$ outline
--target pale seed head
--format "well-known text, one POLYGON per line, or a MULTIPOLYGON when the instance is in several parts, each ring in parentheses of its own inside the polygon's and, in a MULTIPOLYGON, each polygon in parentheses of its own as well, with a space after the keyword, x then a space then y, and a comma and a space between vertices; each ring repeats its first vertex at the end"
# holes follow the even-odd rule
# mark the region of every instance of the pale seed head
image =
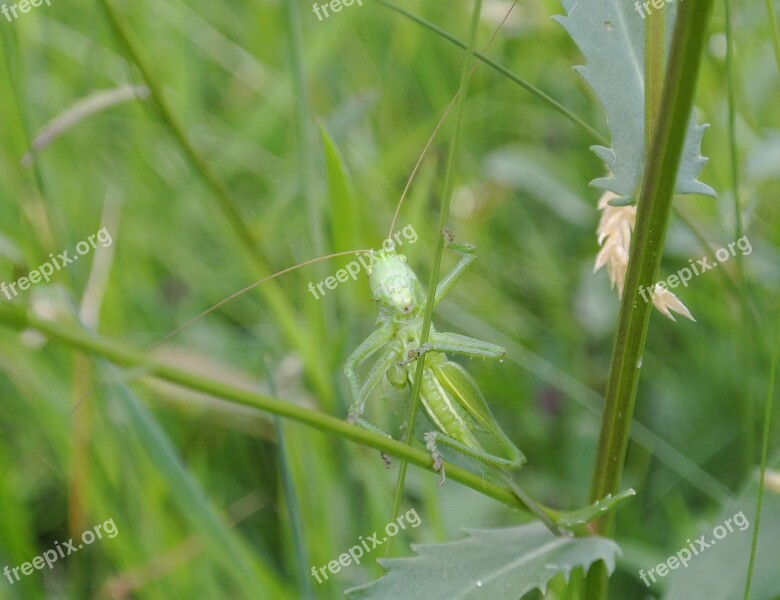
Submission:
POLYGON ((658 310, 673 321, 677 321, 670 311, 678 313, 695 322, 696 321, 687 308, 679 299, 675 294, 657 284, 653 287, 652 299, 653 297, 653 303, 658 310))
POLYGON ((766 469, 764 477, 764 485, 765 489, 769 490, 775 493, 780 494, 780 472, 766 469))
MULTIPOLYGON (((632 234, 636 220, 636 206, 626 206, 618 207, 610 205, 608 201, 620 197, 610 191, 606 191, 599 200, 598 207, 601 212, 601 216, 597 230, 598 242, 601 248, 595 260, 594 273, 606 265, 612 288, 617 287, 618 295, 622 298, 626 275, 632 234)), ((656 284, 653 289, 652 296, 654 306, 667 317, 676 322, 672 311, 682 315, 696 322, 690 312, 674 293, 656 284)))
POLYGON ((617 285, 618 296, 622 297, 626 275, 631 238, 636 218, 636 206, 615 207, 608 204, 609 200, 620 197, 607 190, 601 197, 598 203, 598 207, 602 212, 597 231, 598 242, 601 248, 595 260, 594 273, 605 265, 613 288, 617 285))

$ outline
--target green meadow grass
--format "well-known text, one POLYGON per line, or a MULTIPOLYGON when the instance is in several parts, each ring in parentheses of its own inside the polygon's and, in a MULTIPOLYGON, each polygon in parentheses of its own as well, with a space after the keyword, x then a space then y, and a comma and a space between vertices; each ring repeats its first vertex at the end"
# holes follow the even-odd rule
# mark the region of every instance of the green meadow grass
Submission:
MULTIPOLYGON (((143 352, 205 310, 262 277, 325 253, 376 247, 386 238, 397 201, 424 146, 459 86, 464 51, 382 2, 365 0, 319 22, 309 4, 266 0, 228 4, 176 1, 67 3, 53 0, 10 22, 0 15, 0 281, 12 282, 108 225, 113 240, 12 301, 78 328, 76 317, 111 343, 143 352), (116 104, 75 124, 23 166, 19 163, 44 125, 92 93, 128 85, 149 86, 152 96, 116 104), (339 181, 334 155, 349 172, 339 181), (323 130, 332 142, 331 155, 324 150, 323 130)), ((149 377, 143 367, 119 369, 76 346, 3 326, 0 346, 0 567, 17 565, 111 518, 119 532, 12 584, 0 577, 0 598, 340 598, 345 589, 380 577, 382 548, 319 584, 310 574, 389 522, 400 460, 388 472, 378 452, 308 426, 149 377)), ((603 271, 593 276, 598 193, 587 182, 604 174, 602 162, 587 149, 608 133, 601 106, 571 66, 582 63, 575 45, 549 16, 563 12, 556 1, 518 5, 485 55, 570 110, 591 132, 505 75, 477 61, 460 127, 449 226, 459 240, 475 243, 481 259, 432 317, 436 326, 507 346, 504 363, 467 361, 501 426, 530 459, 516 479, 539 502, 570 509, 588 502, 619 303, 603 271)), ((707 129, 702 153, 710 159, 700 178, 718 191, 718 198, 677 197, 661 268, 662 278, 746 234, 753 249, 675 290, 698 320, 673 322, 652 313, 623 485, 639 492, 618 511, 616 538, 625 553, 611 582, 612 598, 644 598, 648 593, 635 574, 666 559, 754 475, 760 456, 780 275, 778 219, 780 116, 778 72, 764 3, 731 5, 734 47, 731 124, 723 4, 715 6, 695 103, 707 129), (736 218, 730 149, 735 149, 740 219, 736 218)), ((345 358, 375 327, 366 278, 342 283, 318 301, 306 290, 352 260, 342 256, 266 282, 202 317, 154 349, 151 356, 216 381, 252 390, 343 420, 351 400, 342 371, 345 358)), ((457 539, 463 527, 515 525, 528 517, 452 480, 439 489, 436 474, 411 466, 400 511, 415 507, 423 522, 393 539, 393 556, 410 555, 409 544, 457 539)), ((455 130, 451 115, 424 160, 398 217, 397 230, 412 224, 420 239, 402 250, 425 282, 434 263, 449 141, 455 130)), ((403 0, 400 6, 467 42, 471 4, 403 0)), ((483 49, 509 4, 486 1, 476 46, 483 49)), ((376 396, 366 412, 380 423, 396 423, 399 405, 376 396)), ((778 433, 777 418, 769 433, 770 464, 778 433)), ((558 580, 548 597, 572 597, 558 580)), ((455 263, 445 251, 442 270, 455 263)))

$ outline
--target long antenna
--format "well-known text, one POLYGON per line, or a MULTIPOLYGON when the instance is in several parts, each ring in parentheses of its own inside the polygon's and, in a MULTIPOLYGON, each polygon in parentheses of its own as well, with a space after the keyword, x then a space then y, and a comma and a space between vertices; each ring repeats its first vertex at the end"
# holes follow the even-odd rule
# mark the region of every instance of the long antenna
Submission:
MULTIPOLYGON (((420 166, 432 143, 451 111, 459 95, 459 90, 452 98, 429 138, 420 155, 406 183, 395 210, 388 233, 387 239, 391 238, 402 206, 412 182, 414 179, 420 166)), ((514 1, 493 33, 485 47, 483 53, 488 50, 496 38, 499 32, 506 22, 519 0, 514 1)), ((472 67, 467 77, 468 81, 480 64, 476 63, 472 67)))
POLYGON ((364 249, 339 252, 308 260, 290 267, 284 269, 257 281, 227 296, 209 308, 195 316, 151 346, 146 352, 151 351, 172 337, 176 335, 191 325, 198 320, 235 298, 267 281, 309 265, 333 258, 349 255, 372 252, 364 249))
MULTIPOLYGON (((209 308, 195 316, 148 348, 144 353, 148 353, 193 324, 198 320, 240 295, 267 281, 314 263, 342 256, 371 252, 371 250, 360 249, 335 253, 308 260, 277 272, 253 283, 231 294, 209 308)), ((387 239, 391 238, 402 205, 419 168, 432 143, 449 114, 460 93, 456 92, 436 126, 420 155, 407 181, 395 210, 387 239)), ((508 19, 518 0, 514 0, 501 22, 493 33, 484 50, 487 51, 495 39, 498 33, 508 19)), ((95 391, 91 390, 71 409, 71 414, 95 391)), ((478 66, 476 63, 469 72, 468 79, 472 76, 478 66)))
MULTIPOLYGON (((334 258, 342 256, 364 253, 369 253, 372 251, 360 249, 340 252, 327 255, 305 261, 277 272, 259 280, 229 295, 210 307, 190 319, 182 325, 159 340, 142 353, 147 354, 194 323, 198 320, 240 295, 260 285, 265 282, 308 265, 334 258)), ((92 388, 75 404, 70 412, 71 416, 75 411, 96 389, 92 388)))

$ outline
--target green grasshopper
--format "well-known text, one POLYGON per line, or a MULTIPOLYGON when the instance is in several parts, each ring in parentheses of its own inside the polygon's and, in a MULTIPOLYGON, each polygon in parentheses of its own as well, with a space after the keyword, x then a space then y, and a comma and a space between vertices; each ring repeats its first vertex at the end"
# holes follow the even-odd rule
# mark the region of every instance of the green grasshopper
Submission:
MULTIPOLYGON (((505 355, 505 348, 458 334, 437 332, 431 327, 428 343, 421 344, 425 291, 404 256, 392 249, 373 252, 370 263, 369 282, 372 298, 377 304, 379 326, 347 359, 344 371, 349 382, 354 401, 350 408, 348 420, 386 435, 382 430, 361 417, 368 397, 384 376, 396 388, 413 387, 416 373, 415 361, 428 353, 420 387, 420 399, 429 420, 438 430, 425 433, 426 446, 432 455, 435 470, 441 473, 440 485, 444 483, 445 477, 439 445, 445 446, 492 467, 518 470, 526 460, 523 454, 503 432, 493 416, 475 380, 462 366, 449 360, 446 352, 474 357, 500 359, 505 355), (485 450, 474 435, 475 430, 484 432, 504 450, 505 457, 497 456, 485 450), (362 385, 356 373, 359 366, 379 351, 380 356, 374 363, 362 385)), ((453 243, 448 232, 443 232, 447 237, 447 248, 460 256, 458 263, 437 285, 434 301, 435 306, 449 293, 476 259, 475 245, 453 243)))

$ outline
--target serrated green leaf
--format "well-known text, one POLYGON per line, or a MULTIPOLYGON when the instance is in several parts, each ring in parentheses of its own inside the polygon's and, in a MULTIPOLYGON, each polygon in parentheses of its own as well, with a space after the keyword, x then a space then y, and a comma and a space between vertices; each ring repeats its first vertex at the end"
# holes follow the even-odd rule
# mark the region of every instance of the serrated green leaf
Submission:
MULTIPOLYGON (((642 179, 645 164, 644 77, 644 33, 645 21, 635 9, 634 4, 625 0, 560 0, 568 15, 552 17, 568 32, 584 56, 586 65, 574 68, 588 83, 603 105, 612 137, 612 147, 594 146, 590 147, 605 163, 612 175, 592 180, 590 185, 614 192, 623 198, 634 198, 642 179)), ((685 144, 674 192, 681 194, 697 193, 715 197, 715 190, 697 179, 707 159, 701 156, 701 140, 707 125, 697 125, 693 113, 690 118, 685 144)), ((666 3, 662 9, 671 17, 674 13, 674 5, 666 3)))
POLYGON ((555 521, 558 526, 566 528, 571 527, 575 527, 587 524, 602 516, 614 508, 618 504, 624 500, 637 494, 633 489, 627 489, 614 496, 610 494, 589 506, 572 511, 561 513, 556 517, 555 521))
POLYGON ((412 546, 418 555, 410 558, 379 560, 380 564, 388 570, 387 574, 374 582, 348 590, 345 595, 352 600, 434 600, 440 598, 463 600, 478 599, 501 600, 516 600, 526 593, 537 588, 544 592, 549 582, 556 575, 562 572, 567 580, 572 570, 580 566, 586 570, 596 561, 604 560, 610 573, 614 570, 616 555, 621 551, 614 541, 598 537, 574 538, 553 536, 540 522, 511 528, 466 530, 469 536, 461 540, 441 544, 412 546))

